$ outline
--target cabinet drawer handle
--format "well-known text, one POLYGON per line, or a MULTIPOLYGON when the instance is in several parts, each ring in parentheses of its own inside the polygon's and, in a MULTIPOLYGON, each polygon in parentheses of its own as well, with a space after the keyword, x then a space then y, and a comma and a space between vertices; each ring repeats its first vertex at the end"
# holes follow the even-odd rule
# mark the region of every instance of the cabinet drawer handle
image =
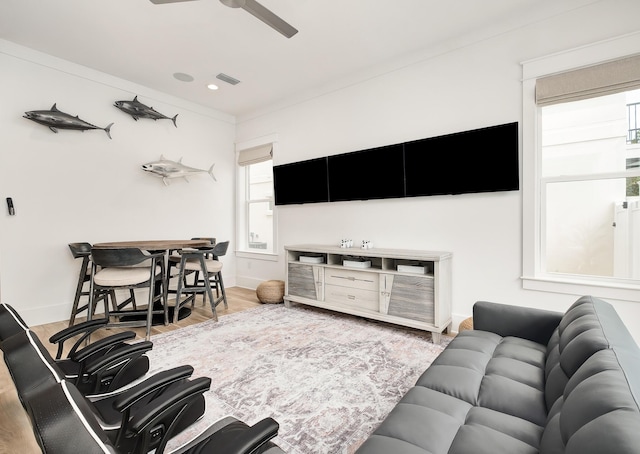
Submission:
POLYGON ((351 276, 347 277, 343 276, 339 276, 331 275, 332 278, 338 279, 342 279, 351 281, 355 281, 356 279, 356 278, 351 276))
POLYGON ((354 300, 357 298, 353 295, 347 295, 347 298, 350 300, 354 300))
POLYGON ((372 283, 375 281, 368 279, 359 279, 352 276, 339 276, 331 275, 332 278, 339 279, 348 280, 353 282, 356 281, 364 282, 368 283, 372 283))

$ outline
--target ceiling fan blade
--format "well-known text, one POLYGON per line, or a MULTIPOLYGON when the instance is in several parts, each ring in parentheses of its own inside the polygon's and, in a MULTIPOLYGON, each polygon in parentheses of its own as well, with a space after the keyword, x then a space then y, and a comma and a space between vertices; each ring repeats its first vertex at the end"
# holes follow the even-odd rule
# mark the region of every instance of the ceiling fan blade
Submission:
POLYGON ((298 30, 260 4, 255 0, 246 0, 241 7, 242 8, 286 37, 290 38, 296 34, 298 30))
POLYGON ((152 3, 157 4, 161 4, 174 3, 188 1, 195 1, 193 0, 150 0, 152 3))

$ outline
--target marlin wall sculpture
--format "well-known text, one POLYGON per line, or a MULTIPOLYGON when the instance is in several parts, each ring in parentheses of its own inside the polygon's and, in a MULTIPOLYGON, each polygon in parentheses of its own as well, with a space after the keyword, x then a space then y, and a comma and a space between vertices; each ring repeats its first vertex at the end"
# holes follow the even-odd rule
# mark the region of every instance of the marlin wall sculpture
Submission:
POLYGON ((187 177, 194 174, 204 173, 208 173, 214 181, 217 181, 213 173, 213 168, 215 164, 212 164, 209 170, 199 169, 187 166, 181 163, 182 158, 178 161, 167 160, 161 155, 160 160, 147 163, 142 165, 142 169, 145 171, 162 178, 164 184, 168 185, 170 179, 179 178, 183 178, 188 182, 187 177))
POLYGON ((158 112, 154 109, 138 101, 136 95, 132 101, 125 101, 123 100, 114 102, 114 106, 133 117, 136 121, 140 118, 147 118, 155 120, 162 119, 171 119, 175 127, 177 127, 176 120, 178 113, 172 118, 166 116, 158 112))
POLYGON ((25 112, 24 118, 30 119, 35 122, 46 126, 55 133, 60 129, 80 130, 81 131, 96 129, 104 130, 111 140, 110 129, 113 123, 104 128, 101 128, 82 120, 77 116, 73 116, 58 110, 55 102, 50 110, 38 110, 25 112))

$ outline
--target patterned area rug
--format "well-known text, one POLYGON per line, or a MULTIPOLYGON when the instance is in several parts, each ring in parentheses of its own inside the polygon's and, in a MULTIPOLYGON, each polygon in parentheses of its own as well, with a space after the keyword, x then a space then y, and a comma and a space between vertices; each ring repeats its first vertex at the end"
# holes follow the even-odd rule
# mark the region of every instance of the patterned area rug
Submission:
POLYGON ((172 449, 193 438, 214 422, 229 414, 251 425, 269 415, 279 422, 280 430, 275 442, 288 454, 349 454, 356 450, 443 349, 448 338, 443 336, 443 345, 434 345, 428 333, 299 306, 288 309, 281 305, 264 305, 257 308, 221 317, 218 322, 208 321, 182 329, 152 337, 154 347, 149 354, 152 372, 187 364, 194 366, 194 377, 205 376, 213 378, 211 389, 206 395, 207 410, 203 418, 172 441, 167 448, 172 449))

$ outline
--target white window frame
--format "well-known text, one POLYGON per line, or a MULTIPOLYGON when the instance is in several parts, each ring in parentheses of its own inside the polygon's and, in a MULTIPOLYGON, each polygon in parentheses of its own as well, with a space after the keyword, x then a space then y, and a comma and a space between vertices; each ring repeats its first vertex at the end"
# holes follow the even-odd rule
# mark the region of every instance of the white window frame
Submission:
MULTIPOLYGON (((247 242, 248 232, 249 202, 247 204, 248 184, 248 168, 236 164, 237 170, 236 213, 236 227, 237 243, 236 256, 238 257, 270 261, 277 261, 278 257, 277 228, 277 210, 274 210, 272 218, 273 224, 273 252, 261 252, 254 250, 249 250, 247 242)), ((273 134, 247 141, 236 143, 236 162, 241 151, 271 143, 273 147, 273 153, 276 154, 278 138, 277 134, 273 134)))
POLYGON ((605 298, 623 300, 640 300, 640 282, 631 280, 622 280, 613 278, 571 275, 561 275, 546 273, 543 267, 542 211, 541 182, 541 123, 540 110, 535 101, 535 87, 537 78, 613 60, 640 53, 640 31, 619 37, 533 60, 522 62, 523 76, 522 86, 523 92, 522 153, 523 177, 523 274, 521 278, 524 289, 576 295, 591 295, 605 298))

